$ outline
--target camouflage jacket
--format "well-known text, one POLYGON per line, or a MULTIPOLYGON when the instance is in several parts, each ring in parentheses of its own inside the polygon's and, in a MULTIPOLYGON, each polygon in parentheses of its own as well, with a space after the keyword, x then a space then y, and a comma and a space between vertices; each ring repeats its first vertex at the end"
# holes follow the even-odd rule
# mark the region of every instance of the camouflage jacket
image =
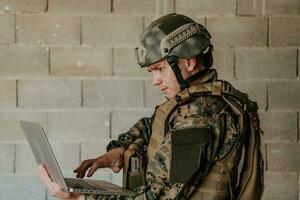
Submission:
MULTIPOLYGON (((211 128, 213 136, 213 141, 207 149, 205 166, 200 169, 203 177, 208 173, 213 163, 223 158, 226 154, 234 145, 237 137, 240 133, 236 125, 237 124, 235 115, 223 99, 216 96, 202 96, 194 96, 186 103, 176 108, 176 109, 171 115, 168 121, 168 130, 170 130, 193 127, 206 128, 211 128)), ((174 199, 179 195, 185 184, 181 183, 175 183, 171 184, 169 180, 168 173, 170 169, 170 159, 171 151, 170 132, 167 132, 163 141, 154 157, 155 158, 148 162, 146 177, 146 186, 135 188, 138 195, 134 198, 137 200, 143 200, 166 199, 170 200, 174 199)), ((126 148, 140 138, 144 139, 148 145, 150 139, 152 130, 151 127, 154 120, 154 115, 149 118, 143 118, 136 123, 128 132, 119 135, 118 140, 111 141, 107 147, 107 150, 118 147, 123 146, 126 148)), ((196 81, 204 83, 217 80, 217 71, 213 69, 196 81)))

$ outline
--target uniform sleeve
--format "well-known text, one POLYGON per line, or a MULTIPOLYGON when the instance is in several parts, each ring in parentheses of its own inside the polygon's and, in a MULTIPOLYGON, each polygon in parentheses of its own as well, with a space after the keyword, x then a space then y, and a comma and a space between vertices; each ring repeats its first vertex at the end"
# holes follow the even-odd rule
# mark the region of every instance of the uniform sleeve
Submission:
POLYGON ((107 145, 106 150, 108 151, 114 148, 121 147, 121 146, 127 149, 129 145, 133 143, 138 139, 142 139, 146 145, 148 144, 151 136, 152 128, 151 130, 153 120, 153 116, 149 118, 143 118, 138 121, 133 127, 131 127, 129 131, 121 134, 119 135, 117 140, 113 140, 107 145))
POLYGON ((220 160, 225 157, 228 153, 233 148, 237 141, 241 133, 241 130, 239 130, 238 119, 236 115, 231 111, 230 110, 226 110, 221 112, 216 122, 213 127, 216 133, 218 133, 219 137, 219 141, 218 148, 215 148, 215 156, 214 161, 220 160))

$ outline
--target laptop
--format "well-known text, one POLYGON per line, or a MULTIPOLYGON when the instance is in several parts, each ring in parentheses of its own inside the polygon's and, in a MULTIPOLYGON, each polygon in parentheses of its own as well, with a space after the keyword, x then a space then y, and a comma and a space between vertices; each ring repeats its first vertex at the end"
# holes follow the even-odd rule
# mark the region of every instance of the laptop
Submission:
POLYGON ((34 122, 20 121, 21 126, 23 130, 31 148, 35 158, 38 164, 44 164, 46 167, 51 179, 55 182, 65 191, 87 194, 114 195, 112 196, 136 196, 135 192, 132 191, 106 181, 100 180, 84 179, 68 178, 64 178, 54 154, 49 143, 44 130, 40 124, 34 122))

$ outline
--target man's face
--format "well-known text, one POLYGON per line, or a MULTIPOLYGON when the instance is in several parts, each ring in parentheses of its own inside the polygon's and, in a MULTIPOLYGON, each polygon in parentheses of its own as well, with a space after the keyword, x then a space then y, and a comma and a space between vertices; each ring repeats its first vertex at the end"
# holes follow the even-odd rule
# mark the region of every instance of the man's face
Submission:
POLYGON ((170 98, 176 95, 180 90, 180 86, 173 71, 171 67, 168 63, 166 59, 164 59, 147 67, 148 72, 151 72, 153 76, 153 85, 159 87, 159 88, 164 95, 168 98, 170 98))

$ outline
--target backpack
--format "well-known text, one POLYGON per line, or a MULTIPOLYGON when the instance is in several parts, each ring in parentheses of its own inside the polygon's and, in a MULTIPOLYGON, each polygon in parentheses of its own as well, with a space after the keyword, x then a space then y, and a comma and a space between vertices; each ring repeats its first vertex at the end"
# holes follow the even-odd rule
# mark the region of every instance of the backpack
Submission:
MULTIPOLYGON (((206 83, 202 86, 194 89, 190 87, 189 93, 192 94, 212 95, 219 96, 229 105, 231 109, 239 118, 238 123, 242 131, 243 141, 243 151, 244 149, 243 161, 237 184, 234 186, 230 184, 231 200, 259 200, 262 198, 264 187, 264 163, 261 151, 261 137, 263 132, 260 128, 260 123, 257 111, 258 107, 257 103, 250 100, 247 94, 243 93, 236 89, 229 83, 227 81, 217 80, 217 81, 206 83)), ((194 188, 183 195, 190 200, 197 199, 202 195, 194 195, 197 189, 198 188, 194 188)), ((227 167, 226 166, 230 165, 230 159, 225 159, 217 164, 227 167)), ((234 154, 234 147, 229 154, 234 154)), ((229 177, 228 171, 227 176, 229 177)))

